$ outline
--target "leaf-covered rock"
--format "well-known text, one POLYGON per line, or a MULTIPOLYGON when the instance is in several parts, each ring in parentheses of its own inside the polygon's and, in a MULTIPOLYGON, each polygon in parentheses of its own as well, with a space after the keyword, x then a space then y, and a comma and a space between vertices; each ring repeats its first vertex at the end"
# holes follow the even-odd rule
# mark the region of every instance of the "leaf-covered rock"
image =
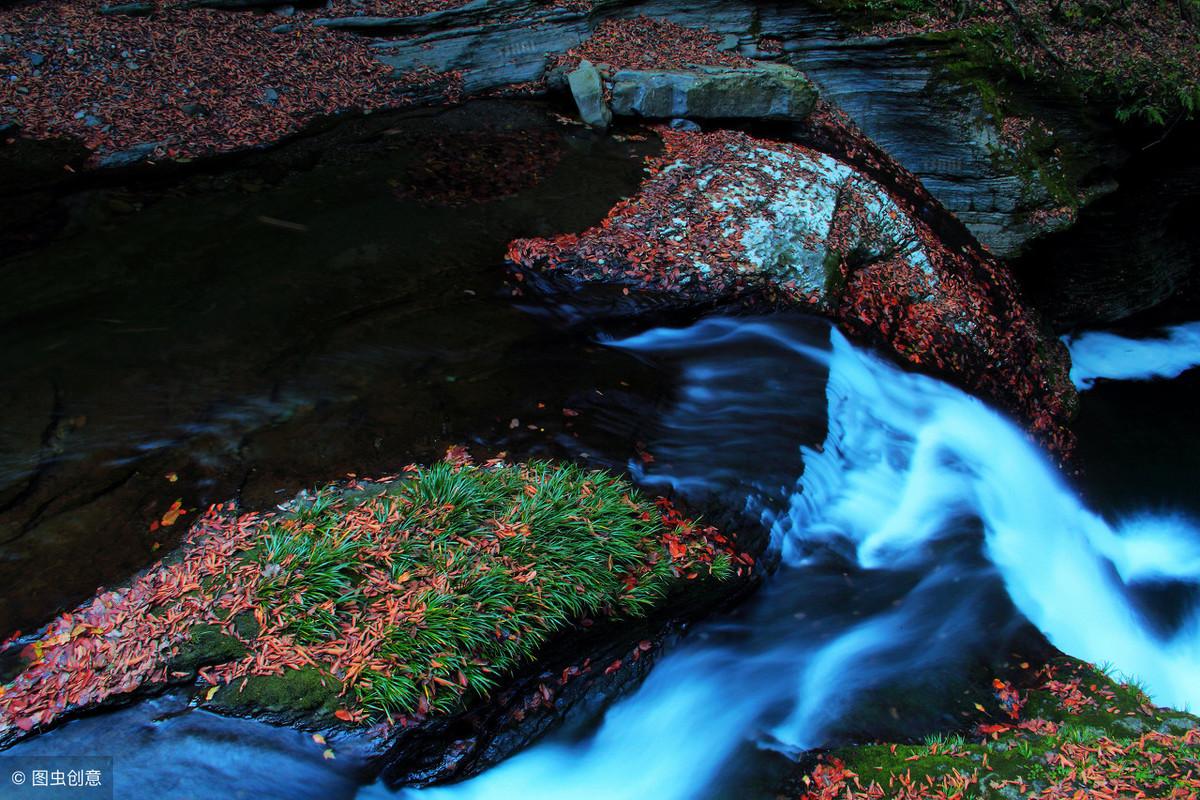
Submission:
POLYGON ((0 689, 0 744, 73 713, 172 682, 200 679, 207 700, 234 711, 302 712, 313 722, 410 722, 457 711, 471 698, 485 696, 515 669, 530 662, 552 635, 587 617, 638 617, 656 605, 671 588, 702 577, 749 573, 753 558, 736 553, 725 535, 684 518, 664 500, 651 503, 619 476, 551 462, 471 464, 460 450, 446 462, 369 482, 355 480, 298 496, 275 511, 238 514, 231 504, 212 507, 194 524, 182 548, 122 588, 98 593, 93 600, 59 617, 23 647, 24 669, 0 689))
POLYGON ((764 140, 734 130, 697 133, 661 130, 666 152, 652 160, 640 194, 615 206, 603 223, 582 233, 512 242, 508 256, 518 269, 590 283, 617 285, 681 305, 742 298, 809 307, 831 316, 847 331, 882 345, 904 361, 950 379, 991 399, 1023 420, 1044 443, 1065 456, 1071 446, 1066 426, 1075 405, 1064 349, 1022 300, 1015 281, 1005 267, 973 250, 955 250, 943 244, 916 212, 878 183, 829 156, 796 144, 764 140))

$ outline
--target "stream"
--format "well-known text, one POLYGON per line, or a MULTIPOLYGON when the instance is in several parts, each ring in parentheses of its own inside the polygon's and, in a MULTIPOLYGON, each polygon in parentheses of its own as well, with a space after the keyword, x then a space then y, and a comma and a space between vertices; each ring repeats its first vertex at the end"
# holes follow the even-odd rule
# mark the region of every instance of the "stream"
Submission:
MULTIPOLYGON (((805 368, 827 370, 828 435, 819 446, 802 448, 803 475, 784 496, 771 497, 766 483, 749 502, 761 508, 783 557, 779 571, 742 616, 710 625, 656 668, 642 689, 613 707, 595 733, 541 745, 460 786, 405 794, 441 798, 540 797, 709 798, 746 796, 743 776, 764 751, 794 755, 847 740, 874 702, 921 688, 943 706, 954 676, 984 654, 1000 660, 1023 619, 1037 626, 1057 648, 1142 682, 1156 702, 1183 708, 1200 706, 1200 610, 1193 606, 1174 616, 1138 593, 1154 588, 1193 597, 1200 584, 1200 527, 1184 514, 1134 513, 1109 522, 1089 509, 1017 426, 963 392, 926 376, 906 373, 830 331, 828 344, 797 335, 786 319, 711 318, 684 329, 659 328, 609 345, 644 355, 689 354, 677 405, 667 413, 667 425, 679 433, 697 429, 718 412, 736 428, 759 410, 745 404, 747 396, 762 398, 766 377, 805 368), (772 368, 737 356, 773 352, 772 368)), ((1083 337, 1094 364, 1123 364, 1117 353, 1132 346, 1128 339, 1083 337)), ((695 462, 677 471, 660 469, 654 480, 685 490, 697 483, 695 462)), ((1200 351, 1186 342, 1165 361, 1200 363, 1200 351)), ((792 405, 799 398, 774 392, 775 403, 792 405)), ((1159 371, 1147 362, 1142 378, 1159 371)))
POLYGON ((1069 338, 1081 395, 1079 476, 1065 476, 1005 417, 951 385, 902 369, 847 340, 824 320, 800 313, 565 324, 512 294, 498 261, 509 238, 585 228, 636 186, 646 141, 600 137, 560 124, 541 106, 484 102, 441 114, 382 115, 228 170, 137 190, 98 186, 68 200, 74 222, 57 240, 0 260, 0 277, 14 302, 6 309, 0 478, 0 632, 31 625, 146 564, 179 533, 149 527, 176 496, 192 507, 236 497, 248 507, 269 506, 310 483, 437 458, 449 443, 467 442, 518 457, 554 456, 625 470, 643 487, 703 507, 740 511, 769 530, 778 567, 750 602, 690 630, 632 693, 615 700, 601 718, 577 721, 471 780, 417 791, 364 783, 365 765, 348 756, 326 761, 307 733, 208 713, 177 693, 66 723, 1 755, 112 755, 118 797, 209 798, 705 798, 771 797, 805 752, 863 738, 915 738, 961 725, 975 684, 1046 644, 1140 680, 1159 703, 1200 708, 1200 498, 1194 490, 1200 427, 1193 414, 1200 384, 1200 327, 1184 322, 1157 336, 1089 332, 1069 338), (420 162, 482 147, 485 165, 443 185, 430 181, 420 162), (497 163, 533 171, 534 180, 500 183, 484 203, 463 203, 461 190, 497 171, 497 163))

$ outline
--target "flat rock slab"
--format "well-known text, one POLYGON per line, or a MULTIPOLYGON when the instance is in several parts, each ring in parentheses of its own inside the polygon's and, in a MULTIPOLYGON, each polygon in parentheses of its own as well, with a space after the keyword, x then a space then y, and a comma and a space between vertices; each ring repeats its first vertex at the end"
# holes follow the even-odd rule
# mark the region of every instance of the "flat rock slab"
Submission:
POLYGON ((799 120, 811 112, 817 99, 817 91, 802 73, 788 65, 766 63, 744 68, 698 66, 689 70, 620 70, 613 75, 611 84, 612 110, 618 115, 658 118, 698 118, 702 119, 743 118, 799 120))

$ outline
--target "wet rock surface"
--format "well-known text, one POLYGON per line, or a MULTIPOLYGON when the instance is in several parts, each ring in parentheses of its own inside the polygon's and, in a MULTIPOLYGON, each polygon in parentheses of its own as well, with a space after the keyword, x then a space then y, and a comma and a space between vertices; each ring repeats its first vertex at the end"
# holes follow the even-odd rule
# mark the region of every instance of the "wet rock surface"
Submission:
POLYGON ((1191 320, 1196 302, 1197 276, 1200 265, 1200 231, 1194 223, 1200 213, 1200 161, 1191 143, 1197 134, 1195 125, 1179 127, 1178 134, 1138 154, 1118 176, 1121 189, 1083 209, 1074 225, 1037 243, 1014 266, 1047 316, 1061 329, 1111 324, 1135 316, 1157 313, 1153 310, 1167 304, 1165 313, 1191 320))

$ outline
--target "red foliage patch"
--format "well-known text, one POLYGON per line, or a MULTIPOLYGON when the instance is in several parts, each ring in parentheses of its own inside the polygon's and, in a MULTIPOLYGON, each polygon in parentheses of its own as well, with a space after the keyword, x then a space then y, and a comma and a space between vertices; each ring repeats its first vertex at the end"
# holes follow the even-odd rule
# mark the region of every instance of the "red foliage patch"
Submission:
POLYGON ((12 43, 0 53, 5 80, 0 83, 0 118, 15 121, 33 137, 75 136, 100 154, 150 142, 159 146, 159 155, 192 156, 276 141, 314 117, 348 109, 376 109, 403 104, 412 90, 452 88, 455 76, 419 74, 400 82, 388 80, 389 69, 372 57, 366 38, 304 25, 286 34, 270 31, 282 18, 190 8, 160 8, 151 17, 102 16, 98 4, 84 0, 46 0, 6 10, 0 17, 12 43))
POLYGON ((583 59, 608 65, 616 69, 683 69, 696 65, 736 67, 752 66, 753 62, 737 53, 718 51, 715 46, 723 39, 721 35, 703 28, 691 28, 669 22, 643 17, 606 20, 599 25, 591 37, 581 45, 560 57, 560 63, 574 65, 583 59))

